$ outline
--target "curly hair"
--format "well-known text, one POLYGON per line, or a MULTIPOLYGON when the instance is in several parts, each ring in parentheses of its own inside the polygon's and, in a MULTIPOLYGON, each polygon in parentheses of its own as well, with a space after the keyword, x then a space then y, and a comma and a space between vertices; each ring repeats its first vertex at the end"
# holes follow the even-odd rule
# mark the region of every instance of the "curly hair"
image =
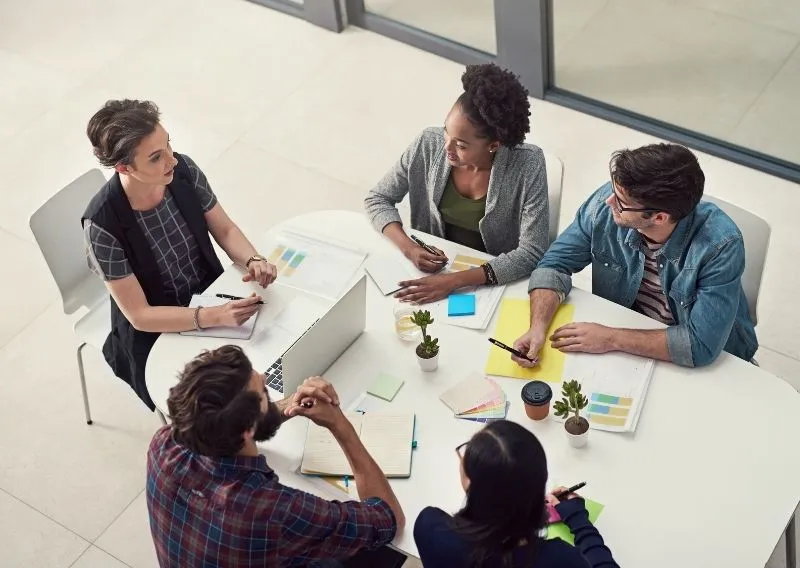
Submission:
POLYGON ((144 101, 126 99, 107 101, 102 108, 95 113, 89 121, 87 127, 87 135, 93 147, 94 154, 100 163, 107 167, 113 167, 119 164, 129 165, 133 163, 135 151, 142 139, 151 134, 159 123, 160 115, 158 107, 152 101, 144 101))
POLYGON ((243 446, 243 434, 256 423, 261 414, 261 401, 259 395, 247 389, 253 369, 250 361, 241 348, 233 345, 226 345, 211 351, 204 351, 187 364, 179 377, 179 382, 170 389, 167 403, 173 431, 176 440, 193 451, 207 456, 220 457, 235 455, 243 446))
POLYGON ((525 136, 530 130, 530 104, 527 90, 520 82, 515 74, 492 63, 468 66, 462 76, 463 93, 457 102, 470 121, 476 128, 480 137, 500 142, 503 146, 512 147, 523 143, 525 136))

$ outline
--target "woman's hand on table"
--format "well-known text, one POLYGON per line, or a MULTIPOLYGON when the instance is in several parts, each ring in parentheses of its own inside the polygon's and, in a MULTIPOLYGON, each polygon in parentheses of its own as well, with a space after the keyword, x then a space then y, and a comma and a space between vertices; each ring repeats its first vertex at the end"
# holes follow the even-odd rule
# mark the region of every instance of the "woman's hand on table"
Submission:
POLYGON ((247 270, 248 272, 242 277, 242 281, 247 282, 253 281, 265 288, 276 280, 277 276, 277 269, 275 265, 265 261, 254 261, 249 264, 247 270))
POLYGON ((416 304, 423 304, 437 301, 446 297, 455 289, 460 286, 455 274, 449 273, 427 276, 418 279, 403 281, 398 284, 403 288, 394 295, 403 302, 408 302, 416 304))
POLYGON ((412 241, 412 244, 407 247, 403 252, 406 257, 413 263, 415 267, 424 272, 434 273, 440 271, 447 263, 448 259, 444 252, 439 249, 434 247, 430 247, 439 254, 432 254, 412 241))

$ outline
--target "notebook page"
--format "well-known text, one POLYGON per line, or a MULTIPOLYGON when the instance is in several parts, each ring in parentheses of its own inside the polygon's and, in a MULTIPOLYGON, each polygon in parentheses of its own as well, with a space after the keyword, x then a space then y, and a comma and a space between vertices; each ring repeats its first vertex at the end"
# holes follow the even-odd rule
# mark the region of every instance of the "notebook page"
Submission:
MULTIPOLYGON (((310 474, 337 475, 353 475, 348 461, 339 444, 329 430, 310 421, 309 421, 305 446, 300 472, 310 474)), ((346 413, 347 418, 353 425, 357 433, 362 429, 362 415, 358 413, 346 413)))
POLYGON ((405 477, 410 476, 412 446, 414 431, 414 415, 406 413, 400 414, 368 413, 363 415, 361 434, 361 439, 367 450, 387 477, 405 477))

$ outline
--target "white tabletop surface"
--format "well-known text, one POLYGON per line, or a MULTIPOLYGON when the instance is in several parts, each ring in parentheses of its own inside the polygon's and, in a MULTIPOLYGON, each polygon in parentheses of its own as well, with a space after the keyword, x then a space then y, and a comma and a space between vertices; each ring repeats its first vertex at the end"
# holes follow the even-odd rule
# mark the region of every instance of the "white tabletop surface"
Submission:
MULTIPOLYGON (((519 396, 523 380, 499 379, 511 403, 508 417, 534 431, 545 447, 551 479, 567 484, 587 480, 585 495, 607 506, 596 524, 621 566, 657 568, 724 566, 728 568, 764 567, 800 499, 800 445, 797 440, 797 418, 800 414, 800 395, 779 378, 724 352, 712 366, 690 370, 666 363, 657 363, 636 434, 617 434, 591 430, 588 446, 580 450, 569 447, 561 423, 549 419, 539 423, 527 419, 519 396)), ((417 445, 410 479, 390 481, 408 518, 408 528, 393 542, 400 550, 417 555, 412 532, 414 520, 422 508, 430 504, 454 512, 463 504, 455 448, 483 425, 455 418, 439 400, 439 394, 473 371, 483 372, 493 323, 483 332, 435 323, 431 330, 441 344, 439 369, 432 373, 421 372, 415 359, 414 343, 402 342, 393 331, 393 299, 383 297, 369 280, 366 331, 324 375, 336 386, 344 403, 354 400, 381 371, 406 379, 388 410, 415 412, 417 445)), ((269 318, 260 316, 252 340, 244 341, 162 334, 153 348, 147 364, 147 387, 156 405, 165 412, 168 392, 182 366, 201 350, 229 343, 242 344, 257 369, 265 369, 275 357, 262 332, 269 318)), ((291 227, 333 237, 371 252, 390 251, 392 245, 375 233, 362 214, 324 210, 297 217, 272 230, 291 227)), ((284 483, 318 493, 318 485, 295 473, 301 459, 307 423, 303 418, 286 422, 274 439, 262 445, 263 452, 284 483)), ((569 297, 578 320, 633 327, 658 327, 651 319, 575 288, 569 297)), ((240 270, 231 266, 209 290, 245 295, 257 287, 242 283, 240 270)), ((283 305, 301 292, 282 286, 268 288, 264 298, 283 305)), ((525 281, 507 287, 505 297, 526 298, 525 281)), ((465 248, 430 237, 431 242, 452 255, 465 248)), ((269 233, 255 245, 265 251, 269 241, 269 233)))

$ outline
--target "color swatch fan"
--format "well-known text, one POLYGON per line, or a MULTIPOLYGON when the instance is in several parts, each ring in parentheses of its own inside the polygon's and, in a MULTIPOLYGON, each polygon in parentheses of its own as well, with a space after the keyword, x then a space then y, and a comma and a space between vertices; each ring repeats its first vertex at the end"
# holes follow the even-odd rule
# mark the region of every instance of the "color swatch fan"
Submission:
POLYGON ((440 400, 454 412, 454 417, 479 422, 488 422, 506 418, 509 404, 502 388, 495 382, 477 373, 473 373, 439 396, 440 400))

